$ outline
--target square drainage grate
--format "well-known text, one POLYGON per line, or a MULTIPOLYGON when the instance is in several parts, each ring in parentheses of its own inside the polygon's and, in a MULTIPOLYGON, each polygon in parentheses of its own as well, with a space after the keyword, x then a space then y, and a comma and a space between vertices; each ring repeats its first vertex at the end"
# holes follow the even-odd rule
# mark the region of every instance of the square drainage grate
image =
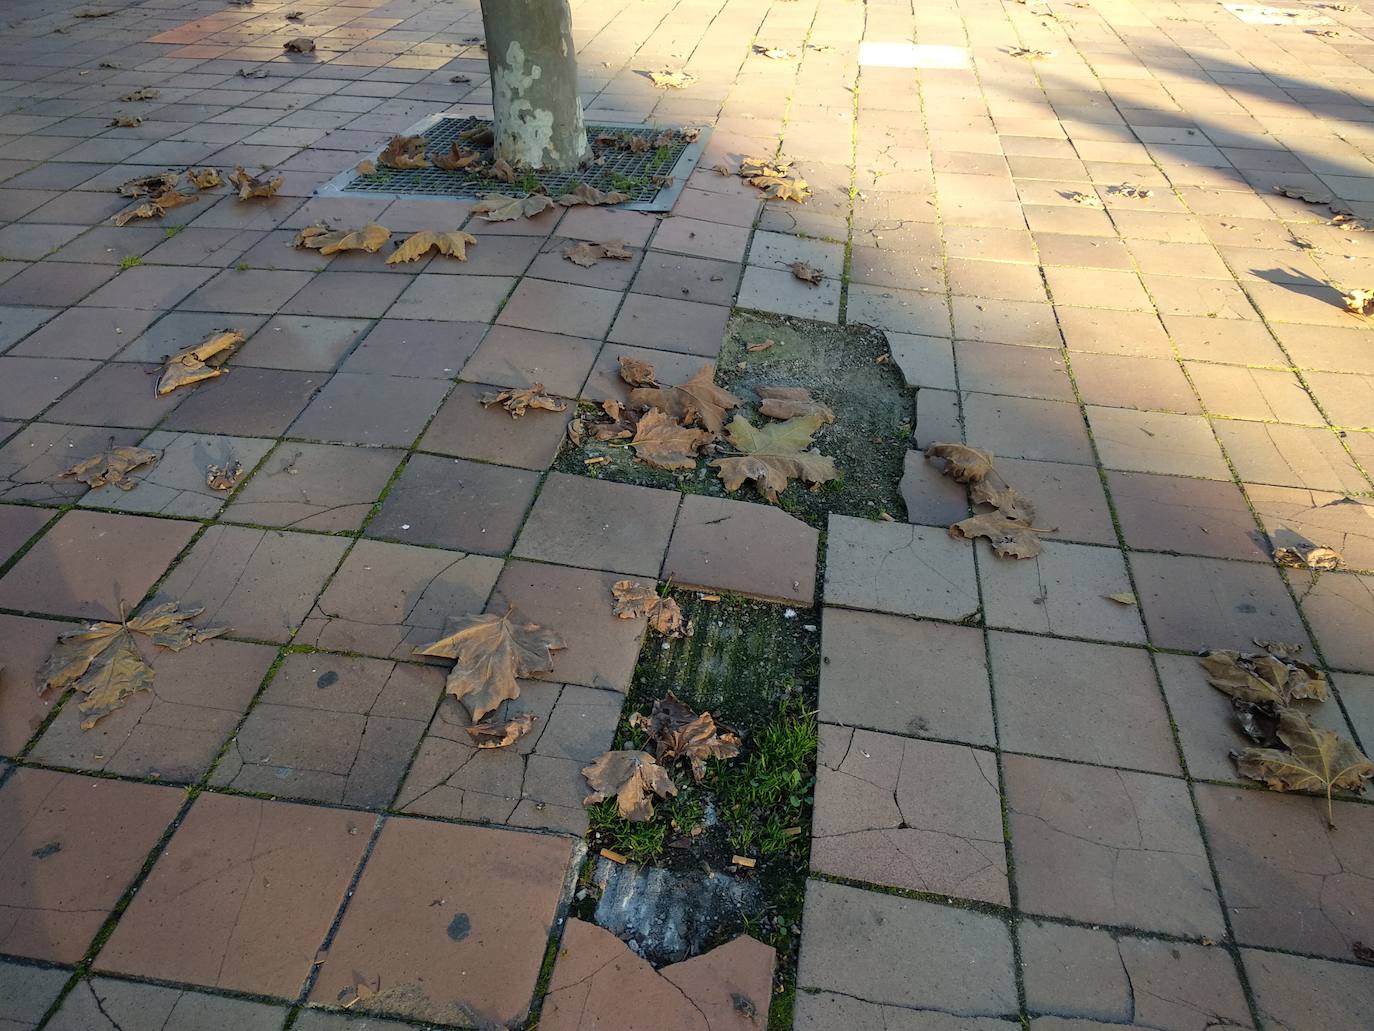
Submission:
MULTIPOLYGON (((669 211, 703 152, 709 129, 703 128, 693 143, 676 134, 671 143, 656 146, 654 142, 664 131, 664 127, 600 122, 586 124, 594 156, 603 162, 575 172, 531 172, 512 184, 463 171, 448 171, 437 168, 400 170, 377 166, 375 173, 361 174, 352 168, 319 187, 318 195, 381 195, 400 199, 423 198, 452 198, 471 199, 489 193, 518 196, 541 191, 556 197, 582 183, 604 191, 618 190, 631 198, 619 208, 649 211, 669 211), (640 152, 594 141, 601 135, 642 137, 649 145, 640 152)), ((468 116, 433 115, 402 133, 423 136, 427 142, 427 153, 446 152, 462 133, 491 126, 491 120, 468 116)), ((482 148, 482 161, 490 162, 490 148, 482 148)))

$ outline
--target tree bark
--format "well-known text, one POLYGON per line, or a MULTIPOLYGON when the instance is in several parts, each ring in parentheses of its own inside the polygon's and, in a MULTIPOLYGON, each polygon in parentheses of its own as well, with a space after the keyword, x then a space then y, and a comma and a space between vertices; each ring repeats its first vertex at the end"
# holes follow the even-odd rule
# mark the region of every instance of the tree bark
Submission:
POLYGON ((567 0, 481 0, 494 110, 494 155, 515 167, 566 171, 578 168, 591 157, 578 90, 576 58, 571 31, 571 16, 567 0))

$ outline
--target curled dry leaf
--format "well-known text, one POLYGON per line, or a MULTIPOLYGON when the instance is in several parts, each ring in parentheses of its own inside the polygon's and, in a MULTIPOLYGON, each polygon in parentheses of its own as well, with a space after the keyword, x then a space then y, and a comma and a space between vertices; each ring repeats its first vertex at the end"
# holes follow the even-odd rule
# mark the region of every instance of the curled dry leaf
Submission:
POLYGON ((238 189, 238 196, 241 201, 253 198, 270 198, 283 186, 283 179, 280 175, 269 179, 251 176, 246 171, 243 166, 236 166, 235 171, 228 176, 228 182, 238 189))
POLYGON ((523 714, 507 720, 494 720, 474 724, 465 728, 478 749, 491 749, 507 747, 530 732, 537 718, 532 714, 523 714))
POLYGON ((135 102, 148 101, 156 99, 161 95, 157 89, 145 87, 134 91, 119 98, 120 102, 135 102))
POLYGON ((1328 204, 1334 199, 1330 191, 1323 189, 1315 189, 1310 187, 1296 186, 1289 184, 1279 184, 1274 186, 1275 192, 1291 199, 1298 199, 1308 203, 1317 205, 1328 204))
POLYGON ((293 242, 297 248, 314 249, 326 256, 346 251, 360 250, 369 253, 375 253, 391 238, 390 230, 380 224, 370 223, 359 229, 332 230, 324 222, 303 228, 293 242))
POLYGON ((617 191, 602 191, 586 184, 579 184, 576 188, 556 198, 557 204, 564 207, 580 205, 599 206, 619 204, 629 200, 628 195, 617 191))
POLYGON ((677 790, 666 770, 647 752, 631 750, 605 752, 591 765, 583 768, 582 772, 592 792, 584 800, 584 805, 591 805, 615 796, 619 815, 631 822, 648 822, 654 815, 652 795, 665 798, 677 795, 677 790))
POLYGON ((210 489, 218 491, 229 491, 235 488, 242 477, 244 469, 242 462, 238 461, 233 461, 223 466, 212 464, 207 466, 206 483, 210 489))
POLYGON ((1035 511, 1032 501, 1009 484, 994 470, 987 478, 970 485, 970 496, 973 503, 991 505, 1004 515, 1029 522, 1034 519, 1035 511))
POLYGON ((448 171, 460 171, 478 163, 481 155, 478 151, 462 147, 458 142, 454 140, 447 151, 430 155, 430 159, 436 167, 448 171))
POLYGON ((1297 658, 1299 646, 1257 641, 1265 653, 1244 653, 1232 650, 1213 650, 1198 659, 1209 684, 1236 700, 1245 703, 1285 706, 1296 700, 1325 700, 1329 695, 1327 680, 1323 672, 1297 658))
POLYGON ((766 339, 762 341, 746 345, 746 351, 750 353, 759 353, 770 349, 777 345, 777 341, 770 339, 766 339))
POLYGON ((108 127, 123 128, 131 128, 140 126, 144 123, 142 117, 136 116, 121 115, 113 117, 108 127))
POLYGON ((268 77, 268 72, 262 68, 258 68, 250 70, 240 67, 237 71, 237 75, 244 78, 263 79, 268 77))
POLYGON ((618 358, 620 379, 631 386, 642 386, 657 387, 657 383, 654 366, 650 363, 621 354, 618 358))
POLYGON ((568 441, 575 447, 581 448, 585 439, 586 431, 586 425, 580 417, 571 419, 565 431, 568 441))
POLYGON ((602 258, 617 260, 630 260, 634 255, 625 248, 623 242, 618 240, 604 243, 581 242, 567 249, 563 253, 566 259, 582 267, 592 267, 602 258))
POLYGON ((170 393, 175 389, 221 375, 221 366, 245 339, 238 331, 227 330, 212 334, 202 343, 181 352, 169 358, 157 385, 157 395, 162 396, 170 393))
POLYGON ((426 142, 422 136, 410 136, 394 135, 379 156, 378 160, 381 165, 400 170, 422 169, 431 167, 425 152, 426 142))
POLYGON ((955 538, 972 540, 980 537, 988 539, 998 556, 1022 559, 1034 557, 1042 552, 1039 535, 1053 531, 1034 527, 1022 519, 1008 516, 998 511, 978 515, 952 524, 949 528, 950 535, 955 538))
POLYGON ((199 190, 213 189, 222 185, 223 181, 218 170, 210 168, 192 169, 187 171, 186 176, 188 183, 199 190))
POLYGON ((1326 571, 1338 569, 1343 563, 1342 556, 1334 549, 1309 542, 1303 542, 1298 544, 1275 547, 1274 557, 1277 564, 1292 568, 1303 568, 1315 571, 1326 571))
POLYGON ((1012 48, 1008 51, 1009 56, 1018 57, 1023 57, 1034 60, 1051 58, 1055 55, 1055 51, 1047 51, 1018 46, 1012 48))
POLYGON ((782 48, 771 47, 763 44, 755 44, 752 48, 753 53, 763 56, 773 60, 790 60, 795 59, 797 55, 792 51, 782 48))
POLYGON ((179 175, 175 172, 166 172, 156 174, 136 177, 126 181, 120 185, 119 192, 122 196, 134 198, 159 194, 175 187, 179 181, 179 175))
POLYGON ((723 431, 725 410, 739 407, 743 402, 739 398, 714 383, 715 365, 708 363, 682 385, 652 388, 641 387, 631 391, 630 400, 632 404, 646 408, 658 408, 670 418, 686 425, 696 423, 717 436, 723 431))
POLYGON ((509 388, 494 394, 484 394, 479 402, 485 407, 499 403, 513 418, 523 416, 530 407, 555 412, 566 411, 567 404, 546 394, 542 383, 535 383, 529 389, 509 388))
POLYGON ((785 489, 793 477, 808 484, 817 484, 837 478, 839 474, 833 460, 810 448, 814 434, 823 423, 819 416, 799 417, 757 428, 737 414, 728 427, 728 439, 743 455, 712 460, 711 465, 716 468, 727 491, 734 492, 747 480, 754 481, 761 494, 770 502, 776 502, 778 493, 785 489))
POLYGON ((695 75, 685 71, 673 71, 663 70, 649 73, 649 78, 656 87, 663 88, 682 89, 696 81, 695 75))
POLYGON ((460 617, 439 641, 415 650, 415 654, 453 659, 455 663, 447 678, 446 690, 466 705, 476 721, 506 700, 519 697, 520 691, 517 678, 553 670, 553 651, 567 648, 564 639, 554 631, 529 622, 513 607, 505 615, 475 614, 460 617))
POLYGON ((758 410, 761 414, 771 419, 784 420, 805 416, 817 416, 826 424, 833 423, 835 419, 834 411, 826 405, 814 399, 806 388, 779 387, 757 387, 754 392, 762 399, 758 410))
POLYGON ((1374 764, 1350 741, 1329 730, 1314 726, 1306 715, 1293 709, 1281 708, 1275 735, 1284 748, 1248 748, 1232 753, 1239 773, 1278 791, 1320 791, 1326 796, 1329 824, 1334 827, 1332 792, 1337 789, 1359 792, 1374 773, 1374 764))
POLYGON ((484 171, 486 176, 512 185, 516 180, 517 174, 514 168, 503 158, 498 158, 484 171))
POLYGON ((769 200, 789 200, 800 203, 806 201, 811 195, 809 184, 802 178, 788 179, 779 179, 758 177, 750 180, 751 184, 763 191, 769 200))
POLYGON ((494 142, 494 135, 492 126, 488 124, 475 126, 459 133, 458 138, 477 147, 491 146, 494 142))
MULTIPOLYGON (((698 452, 715 438, 707 431, 685 426, 671 419, 658 409, 652 409, 639 420, 631 443, 637 458, 652 466, 668 470, 687 470, 695 468, 698 452)), ((617 412, 612 418, 620 419, 617 412)))
POLYGON ((202 609, 179 610, 175 603, 165 603, 144 614, 120 623, 100 622, 61 634, 40 675, 39 692, 72 686, 84 697, 77 707, 87 717, 81 721, 81 729, 90 729, 104 716, 120 707, 129 695, 151 687, 155 672, 144 659, 134 635, 142 635, 156 646, 176 651, 224 633, 226 628, 196 628, 188 624, 202 609))
POLYGON ((303 12, 298 10, 288 12, 283 16, 286 20, 293 21, 303 21, 305 16, 303 12))
POLYGON ((298 37, 287 41, 282 45, 285 52, 303 54, 316 52, 316 44, 313 39, 306 37, 298 37))
POLYGON ((74 478, 92 488, 114 485, 125 491, 131 490, 137 485, 126 478, 133 470, 154 464, 161 456, 161 452, 133 446, 114 447, 85 459, 63 472, 60 476, 74 478))
POLYGON ((964 444, 935 442, 926 447, 925 454, 926 459, 942 459, 945 464, 942 471, 948 476, 961 483, 973 483, 983 480, 993 469, 993 457, 991 452, 964 444))
POLYGON ((1101 207, 1103 202, 1095 195, 1079 191, 1068 194, 1068 199, 1081 206, 1094 207, 1101 207))
POLYGON ((1117 592, 1103 596, 1107 599, 1125 606, 1138 606, 1138 600, 1135 594, 1130 592, 1117 592))
POLYGON ((637 713, 630 717, 630 725, 644 731, 659 762, 668 763, 679 758, 688 758, 695 779, 699 784, 705 775, 705 759, 712 758, 724 760, 738 756, 741 745, 740 737, 730 729, 719 726, 709 712, 696 713, 669 692, 665 698, 656 701, 649 716, 637 713))
POLYGON ((665 637, 682 637, 683 618, 679 605, 674 599, 660 595, 653 586, 626 579, 616 582, 612 589, 614 614, 622 619, 646 617, 649 627, 665 637))
POLYGON ((456 74, 449 77, 449 82, 456 84, 466 84, 472 81, 470 76, 463 74, 456 74))
POLYGON ((169 189, 152 196, 147 200, 124 210, 115 215, 112 221, 115 226, 123 226, 135 219, 147 219, 159 217, 172 208, 195 202, 198 198, 169 189))
POLYGON ((511 197, 499 194, 489 194, 482 197, 477 205, 473 206, 473 213, 490 222, 506 221, 531 217, 553 206, 553 200, 545 195, 537 194, 524 197, 511 197))
POLYGON ((822 281, 822 274, 820 270, 804 262, 796 261, 789 266, 794 277, 812 286, 818 286, 822 281))
POLYGON ((466 247, 477 243, 477 238, 463 231, 446 231, 424 230, 413 234, 400 244, 397 248, 386 260, 386 264, 396 264, 418 260, 432 249, 436 250, 442 255, 453 257, 460 261, 466 261, 466 247))
POLYGON ((1342 293, 1342 300, 1347 310, 1357 315, 1368 316, 1374 313, 1374 290, 1357 288, 1342 293))
POLYGON ((370 159, 362 159, 355 167, 355 171, 360 175, 365 176, 369 176, 376 173, 376 165, 374 161, 370 159))
POLYGON ((1154 195, 1151 189, 1142 187, 1135 184, 1122 184, 1111 189, 1111 193, 1133 199, 1149 199, 1154 195))

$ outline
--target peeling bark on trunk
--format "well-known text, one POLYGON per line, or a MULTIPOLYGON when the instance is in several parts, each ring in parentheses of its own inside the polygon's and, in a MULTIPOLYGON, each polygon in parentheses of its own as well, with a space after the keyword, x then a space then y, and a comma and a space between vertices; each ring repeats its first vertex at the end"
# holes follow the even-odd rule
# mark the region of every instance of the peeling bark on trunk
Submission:
POLYGON ((494 114, 494 153, 515 167, 564 171, 576 169, 591 157, 577 87, 576 57, 571 32, 571 16, 567 0, 481 0, 491 78, 494 114))

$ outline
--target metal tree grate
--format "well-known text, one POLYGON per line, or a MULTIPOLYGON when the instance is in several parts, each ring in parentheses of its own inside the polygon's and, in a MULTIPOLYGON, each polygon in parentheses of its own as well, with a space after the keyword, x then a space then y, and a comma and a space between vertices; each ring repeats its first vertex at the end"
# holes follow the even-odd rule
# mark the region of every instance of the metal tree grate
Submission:
MULTIPOLYGON (((614 190, 628 195, 630 199, 618 207, 650 211, 668 211, 701 157, 708 129, 690 143, 675 133, 671 143, 654 147, 653 141, 664 132, 664 127, 605 123, 587 124, 587 131, 597 163, 576 172, 528 172, 511 184, 462 170, 453 172, 437 168, 398 170, 378 165, 373 173, 344 172, 319 189, 320 195, 385 195, 400 198, 472 198, 491 193, 514 196, 543 192, 556 197, 583 183, 603 191, 614 190), (595 142, 597 135, 640 136, 650 143, 648 150, 637 152, 595 142)), ((458 137, 463 133, 492 125, 489 119, 434 115, 408 130, 404 135, 423 135, 428 153, 445 153, 454 141, 466 146, 458 137)), ((480 148, 484 164, 491 161, 490 148, 480 148)))

